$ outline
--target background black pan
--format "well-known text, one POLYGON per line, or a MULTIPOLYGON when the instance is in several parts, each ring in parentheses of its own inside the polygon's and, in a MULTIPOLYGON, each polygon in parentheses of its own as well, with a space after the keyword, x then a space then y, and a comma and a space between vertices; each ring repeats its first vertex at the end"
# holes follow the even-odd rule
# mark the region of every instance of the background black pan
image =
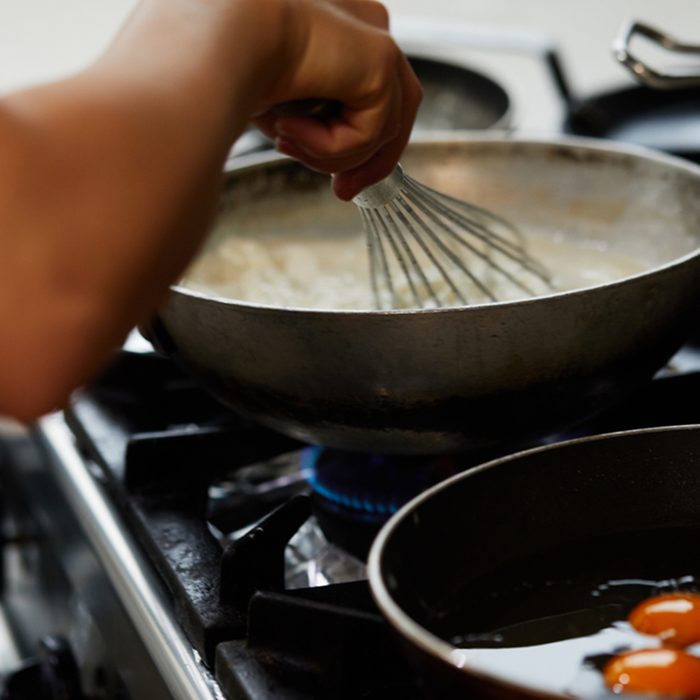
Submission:
POLYGON ((571 134, 610 139, 653 148, 700 162, 700 89, 657 90, 643 86, 631 86, 593 96, 570 105, 564 125, 564 131, 571 134))
POLYGON ((509 96, 503 87, 487 76, 461 65, 419 56, 409 56, 410 63, 423 87, 423 99, 417 117, 415 127, 417 131, 461 129, 474 130, 490 129, 507 126, 511 104, 509 96))

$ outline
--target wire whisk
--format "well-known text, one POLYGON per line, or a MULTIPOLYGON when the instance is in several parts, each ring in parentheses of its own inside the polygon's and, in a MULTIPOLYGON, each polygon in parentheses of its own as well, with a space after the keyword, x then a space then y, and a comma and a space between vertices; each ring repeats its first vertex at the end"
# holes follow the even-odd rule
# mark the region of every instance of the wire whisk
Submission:
POLYGON ((429 308, 471 304, 542 294, 552 290, 550 275, 543 265, 527 252, 523 235, 514 225, 490 211, 439 192, 418 182, 406 174, 398 164, 388 177, 360 193, 353 200, 359 209, 367 239, 371 283, 375 304, 378 309, 407 308, 429 308))

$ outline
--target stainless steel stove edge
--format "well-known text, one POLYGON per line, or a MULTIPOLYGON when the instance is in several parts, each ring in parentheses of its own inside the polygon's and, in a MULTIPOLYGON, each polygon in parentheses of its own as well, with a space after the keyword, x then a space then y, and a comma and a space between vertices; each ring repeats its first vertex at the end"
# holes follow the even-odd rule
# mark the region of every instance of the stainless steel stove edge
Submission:
POLYGON ((124 525, 119 514, 90 470, 90 464, 80 453, 61 413, 56 413, 41 419, 33 434, 44 456, 42 460, 14 465, 25 489, 30 492, 32 513, 43 538, 47 538, 72 588, 72 596, 80 601, 102 636, 108 662, 116 668, 127 690, 127 697, 134 700, 219 700, 223 697, 211 674, 203 665, 176 622, 169 599, 151 565, 124 525))

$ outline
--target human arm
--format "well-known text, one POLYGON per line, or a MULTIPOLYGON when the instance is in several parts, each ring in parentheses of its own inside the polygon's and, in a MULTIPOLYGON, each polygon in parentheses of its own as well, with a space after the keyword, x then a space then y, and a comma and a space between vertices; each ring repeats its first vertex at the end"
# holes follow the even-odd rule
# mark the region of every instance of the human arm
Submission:
POLYGON ((397 49, 385 33, 356 19, 359 2, 330 4, 316 0, 144 0, 107 52, 91 67, 70 79, 12 95, 0 101, 0 314, 3 330, 0 346, 0 412, 27 421, 63 403, 71 391, 94 374, 131 328, 152 313, 198 248, 210 222, 216 204, 222 166, 231 145, 254 114, 285 150, 324 172, 336 173, 336 191, 345 197, 390 169, 404 147, 421 92, 397 49), (278 120, 268 108, 276 103, 306 97, 337 99, 344 104, 343 117, 327 125, 296 119, 278 120))

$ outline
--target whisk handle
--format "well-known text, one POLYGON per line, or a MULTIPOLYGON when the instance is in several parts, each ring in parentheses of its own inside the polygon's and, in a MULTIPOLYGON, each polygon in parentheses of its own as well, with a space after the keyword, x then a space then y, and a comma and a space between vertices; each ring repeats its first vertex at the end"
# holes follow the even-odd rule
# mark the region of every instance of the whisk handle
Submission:
MULTIPOLYGON (((289 116, 297 116, 317 119, 325 123, 340 115, 343 103, 333 100, 310 98, 300 100, 290 101, 276 105, 272 110, 278 114, 289 116)), ((366 188, 352 200, 359 208, 374 209, 389 203, 399 191, 404 181, 404 174, 401 165, 397 164, 391 174, 377 183, 366 188)))
POLYGON ((392 201, 400 190, 404 182, 404 173, 401 165, 398 162, 393 171, 384 179, 366 188, 353 198, 353 202, 359 207, 366 209, 375 209, 383 206, 392 201))
POLYGON ((323 122, 327 122, 339 116, 342 111, 342 103, 336 100, 330 100, 314 98, 303 99, 285 102, 274 106, 273 111, 282 116, 296 116, 300 117, 313 118, 323 122))

